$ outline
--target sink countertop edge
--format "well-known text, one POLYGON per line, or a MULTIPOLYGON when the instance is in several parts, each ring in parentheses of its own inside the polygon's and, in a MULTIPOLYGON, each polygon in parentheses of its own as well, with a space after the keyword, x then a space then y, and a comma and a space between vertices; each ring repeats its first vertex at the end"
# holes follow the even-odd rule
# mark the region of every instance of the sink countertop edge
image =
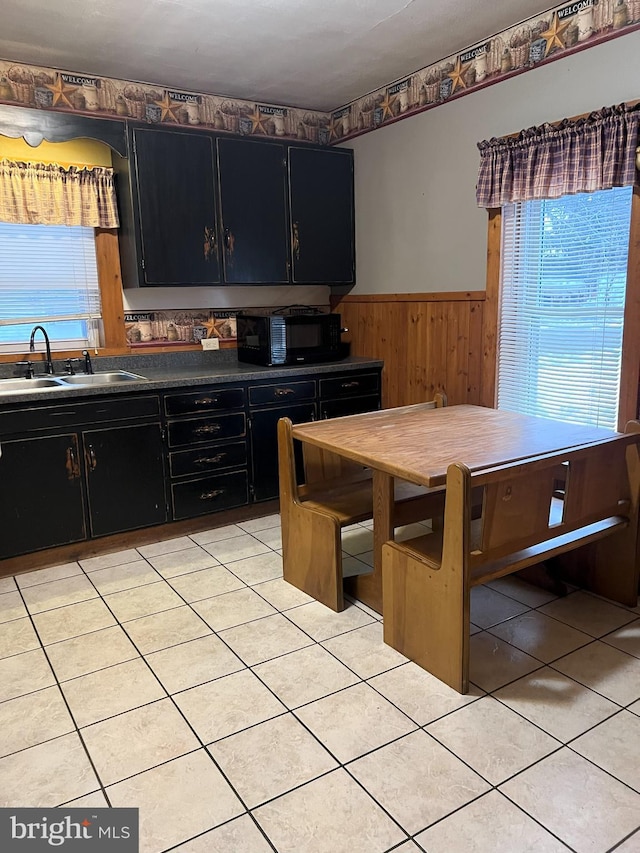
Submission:
POLYGON ((22 391, 0 395, 0 407, 25 402, 48 402, 61 399, 74 399, 146 391, 160 391, 220 383, 246 382, 273 379, 285 379, 292 376, 297 380, 309 375, 328 374, 366 368, 376 369, 383 366, 383 360, 352 356, 342 361, 319 364, 296 365, 279 367, 264 367, 246 364, 226 364, 216 368, 152 368, 139 371, 144 379, 101 385, 64 385, 32 391, 22 391))

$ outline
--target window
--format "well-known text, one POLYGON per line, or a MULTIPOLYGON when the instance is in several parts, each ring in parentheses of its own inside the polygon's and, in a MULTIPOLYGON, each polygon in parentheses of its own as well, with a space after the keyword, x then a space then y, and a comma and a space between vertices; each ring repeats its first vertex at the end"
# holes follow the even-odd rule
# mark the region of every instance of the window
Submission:
POLYGON ((31 330, 35 324, 43 323, 46 327, 53 349, 63 350, 98 346, 101 308, 96 257, 94 229, 90 227, 46 225, 19 225, 0 222, 0 352, 23 352, 27 349, 31 330))
POLYGON ((631 186, 566 196, 553 200, 519 202, 502 207, 502 261, 499 327, 498 408, 574 422, 616 429, 617 421, 632 193, 631 186))

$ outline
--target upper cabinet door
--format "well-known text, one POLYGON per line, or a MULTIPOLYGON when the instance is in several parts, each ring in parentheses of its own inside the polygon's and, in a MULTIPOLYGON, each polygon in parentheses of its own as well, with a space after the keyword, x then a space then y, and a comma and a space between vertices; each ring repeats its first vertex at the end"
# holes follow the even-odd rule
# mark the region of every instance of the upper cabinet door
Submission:
POLYGON ((217 142, 220 191, 222 250, 224 277, 226 283, 251 284, 287 283, 289 279, 288 260, 288 233, 286 213, 286 153, 283 145, 244 140, 219 138, 217 142))
POLYGON ((204 135, 136 128, 133 132, 133 153, 139 217, 141 284, 162 286, 211 284, 220 282, 216 218, 213 139, 204 135))
POLYGON ((289 174, 291 221, 292 281, 296 283, 353 283, 355 279, 353 157, 352 151, 344 149, 323 150, 291 146, 289 150, 289 174))

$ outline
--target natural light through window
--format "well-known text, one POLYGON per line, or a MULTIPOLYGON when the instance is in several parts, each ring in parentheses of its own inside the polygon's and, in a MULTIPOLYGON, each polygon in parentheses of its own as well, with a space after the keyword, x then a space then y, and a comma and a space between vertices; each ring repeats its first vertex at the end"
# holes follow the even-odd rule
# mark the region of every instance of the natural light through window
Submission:
POLYGON ((0 222, 0 352, 24 352, 28 347, 29 336, 34 324, 45 324, 53 349, 61 350, 98 346, 101 308, 96 256, 94 228, 81 226, 19 225, 0 222))
POLYGON ((632 190, 631 186, 562 197, 554 200, 520 202, 503 207, 502 262, 498 373, 498 408, 573 422, 616 428, 617 422, 632 190))

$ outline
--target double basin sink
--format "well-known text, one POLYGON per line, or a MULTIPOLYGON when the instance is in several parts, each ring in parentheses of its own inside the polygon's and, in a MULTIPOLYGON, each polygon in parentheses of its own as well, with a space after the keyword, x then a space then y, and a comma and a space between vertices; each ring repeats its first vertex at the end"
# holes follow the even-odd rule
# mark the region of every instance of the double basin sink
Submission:
POLYGON ((30 378, 14 378, 0 379, 0 395, 36 391, 47 391, 55 389, 62 389, 72 387, 87 387, 106 386, 124 382, 139 381, 146 381, 145 377, 125 371, 119 370, 118 371, 90 374, 63 375, 57 376, 41 376, 30 378))

